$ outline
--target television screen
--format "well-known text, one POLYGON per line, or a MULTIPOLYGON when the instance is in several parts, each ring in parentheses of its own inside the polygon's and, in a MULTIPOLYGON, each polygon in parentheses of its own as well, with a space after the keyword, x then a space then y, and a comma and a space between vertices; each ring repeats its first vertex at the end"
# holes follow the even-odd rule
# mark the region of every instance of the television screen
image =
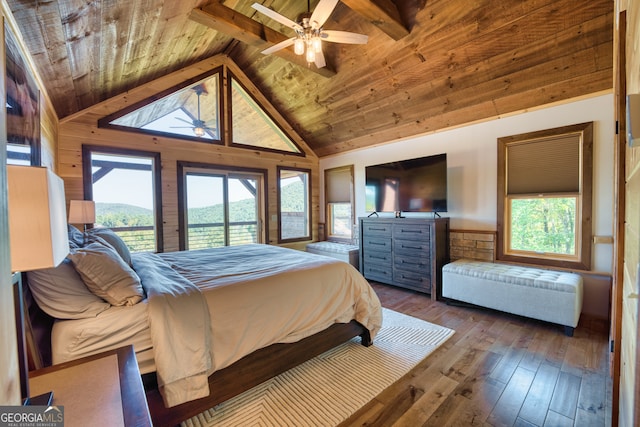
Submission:
POLYGON ((447 212, 447 170, 446 153, 436 155, 370 166, 365 167, 366 179, 366 210, 378 212, 395 212, 399 211, 412 212, 447 212))

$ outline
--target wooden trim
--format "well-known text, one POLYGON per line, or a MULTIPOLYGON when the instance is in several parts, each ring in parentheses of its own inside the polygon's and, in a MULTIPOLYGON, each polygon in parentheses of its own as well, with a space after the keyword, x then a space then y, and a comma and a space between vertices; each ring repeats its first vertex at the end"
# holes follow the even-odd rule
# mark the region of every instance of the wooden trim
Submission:
POLYGON ((91 153, 94 152, 106 154, 112 154, 151 158, 153 162, 154 207, 156 243, 156 252, 163 252, 163 248, 164 240, 163 235, 162 202, 162 182, 161 171, 162 169, 160 153, 140 150, 127 149, 105 146, 101 146, 82 144, 83 189, 85 200, 93 200, 91 153))
POLYGON ((179 244, 179 250, 186 250, 187 246, 187 230, 188 226, 185 214, 186 204, 185 198, 186 194, 185 189, 185 169, 189 168, 202 169, 204 174, 206 170, 211 170, 211 173, 218 171, 225 173, 231 173, 236 172, 249 173, 262 176, 262 189, 259 191, 264 195, 259 198, 263 201, 259 207, 260 213, 258 220, 261 229, 257 231, 262 237, 264 243, 268 242, 268 227, 264 227, 264 224, 267 220, 266 216, 268 209, 268 169, 238 167, 225 165, 183 161, 177 161, 177 186, 178 202, 179 244))
POLYGON ((120 110, 98 119, 97 127, 144 134, 153 135, 169 138, 183 140, 187 140, 204 143, 222 145, 223 141, 225 124, 223 116, 222 92, 223 92, 222 76, 224 67, 222 65, 211 70, 191 78, 151 96, 139 101, 120 110), (218 88, 219 138, 213 140, 200 138, 195 136, 184 135, 172 133, 112 124, 111 121, 126 115, 174 93, 189 87, 214 76, 218 74, 219 83, 218 88))
MULTIPOLYGON (((621 359, 622 349, 622 328, 625 249, 626 183, 626 106, 625 99, 627 91, 626 72, 626 54, 627 14, 625 9, 619 13, 618 21, 619 27, 615 33, 614 52, 615 63, 614 84, 615 95, 614 110, 614 116, 618 124, 618 128, 615 136, 614 187, 614 229, 615 243, 613 247, 613 275, 611 301, 610 350, 610 374, 612 378, 612 414, 611 425, 619 425, 621 359)), ((636 391, 638 386, 636 381, 636 391)))
POLYGON ((592 228, 592 204, 593 190, 592 186, 593 162, 593 122, 578 124, 498 138, 497 193, 497 224, 496 259, 501 261, 522 263, 582 270, 590 270, 591 266, 592 228), (532 140, 576 132, 582 132, 582 140, 581 153, 582 157, 581 180, 581 196, 580 217, 581 223, 580 260, 576 262, 558 259, 520 256, 516 254, 507 254, 505 250, 508 239, 506 229, 508 210, 506 204, 506 193, 507 145, 527 140, 532 140))
POLYGON ((312 240, 313 232, 313 226, 312 191, 312 169, 291 167, 279 166, 277 168, 276 184, 277 186, 277 205, 278 227, 278 243, 291 243, 295 242, 308 241, 312 240), (281 173, 283 170, 304 172, 308 174, 307 192, 308 201, 307 199, 308 220, 309 226, 308 235, 295 238, 285 239, 282 238, 282 226, 281 203, 281 189, 280 185, 281 173))
POLYGON ((252 89, 248 87, 248 83, 241 81, 244 79, 237 77, 231 70, 227 70, 227 93, 228 130, 229 139, 227 144, 231 147, 236 147, 246 149, 252 149, 288 155, 306 157, 305 150, 296 142, 294 137, 280 124, 278 119, 268 110, 271 108, 265 108, 264 103, 255 96, 256 92, 263 96, 256 87, 252 89), (232 96, 233 86, 232 81, 237 82, 248 96, 250 96, 261 109, 264 114, 271 120, 290 141, 296 148, 298 152, 287 151, 252 145, 239 143, 235 143, 233 137, 233 109, 232 96))
POLYGON ((356 213, 355 201, 354 178, 354 164, 332 168, 324 170, 324 194, 325 222, 326 226, 325 231, 325 237, 335 241, 353 242, 354 236, 354 227, 356 223, 355 213, 356 213), (330 213, 330 203, 328 195, 328 175, 333 171, 341 171, 343 170, 348 170, 350 177, 349 190, 350 194, 351 214, 351 236, 349 237, 332 236, 329 231, 333 229, 333 224, 330 213))

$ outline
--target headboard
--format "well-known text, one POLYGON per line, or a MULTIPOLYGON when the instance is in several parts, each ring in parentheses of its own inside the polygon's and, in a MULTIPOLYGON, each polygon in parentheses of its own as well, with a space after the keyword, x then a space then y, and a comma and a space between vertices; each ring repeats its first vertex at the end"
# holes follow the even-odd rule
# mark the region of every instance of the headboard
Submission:
MULTIPOLYGON (((26 274, 22 273, 21 279, 18 283, 21 289, 21 293, 23 316, 23 326, 26 358, 29 371, 52 365, 51 335, 54 319, 43 311, 38 306, 28 286, 26 274)), ((16 316, 18 316, 18 310, 16 310, 16 316)))

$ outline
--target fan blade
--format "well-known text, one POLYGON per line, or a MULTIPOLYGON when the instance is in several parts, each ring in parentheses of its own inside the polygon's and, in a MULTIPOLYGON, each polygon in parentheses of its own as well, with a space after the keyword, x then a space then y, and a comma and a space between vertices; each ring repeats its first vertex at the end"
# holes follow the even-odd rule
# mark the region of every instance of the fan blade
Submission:
POLYGON ((358 44, 366 44, 368 41, 368 36, 366 35, 354 33, 343 31, 329 30, 325 30, 327 31, 322 31, 321 38, 326 41, 339 43, 358 44))
POLYGON ((193 126, 171 126, 168 128, 185 129, 192 129, 195 127, 193 126))
POLYGON ((293 44, 295 40, 295 38, 291 38, 276 44, 262 51, 261 53, 266 55, 277 51, 285 48, 293 44))
POLYGON ((321 49, 320 51, 315 53, 315 64, 317 68, 322 68, 326 66, 326 63, 324 55, 321 49))
POLYGON ((181 121, 185 123, 187 123, 192 126, 193 126, 193 122, 191 121, 189 121, 179 117, 174 117, 174 119, 181 121))
POLYGON ((320 0, 313 12, 309 20, 312 26, 316 28, 321 28, 329 17, 335 8, 339 0, 320 0))
POLYGON ((254 9, 272 19, 286 26, 295 30, 302 30, 301 26, 288 18, 258 3, 254 3, 252 6, 254 9))

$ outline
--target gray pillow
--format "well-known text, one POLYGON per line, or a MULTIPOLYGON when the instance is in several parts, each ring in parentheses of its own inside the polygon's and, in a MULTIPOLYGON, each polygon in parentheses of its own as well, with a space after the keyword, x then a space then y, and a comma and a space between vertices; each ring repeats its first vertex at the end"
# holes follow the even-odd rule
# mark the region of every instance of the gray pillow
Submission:
POLYGON ((116 251, 129 266, 131 266, 131 255, 130 251, 128 247, 121 237, 117 235, 114 231, 108 228, 101 227, 88 230, 86 233, 88 236, 88 241, 91 242, 94 235, 101 238, 114 248, 116 251))
POLYGON ((85 242, 84 239, 84 234, 74 226, 68 223, 68 239, 70 248, 78 248, 83 246, 85 242))
POLYGON ((94 317, 110 307, 108 303, 94 294, 87 288, 69 260, 65 259, 58 267, 35 270, 27 272, 28 285, 39 307, 52 317, 59 319, 78 319, 94 317))
POLYGON ((113 248, 97 241, 88 244, 81 248, 73 250, 68 256, 87 287, 91 292, 115 306, 134 305, 143 299, 144 293, 138 276, 113 248))

